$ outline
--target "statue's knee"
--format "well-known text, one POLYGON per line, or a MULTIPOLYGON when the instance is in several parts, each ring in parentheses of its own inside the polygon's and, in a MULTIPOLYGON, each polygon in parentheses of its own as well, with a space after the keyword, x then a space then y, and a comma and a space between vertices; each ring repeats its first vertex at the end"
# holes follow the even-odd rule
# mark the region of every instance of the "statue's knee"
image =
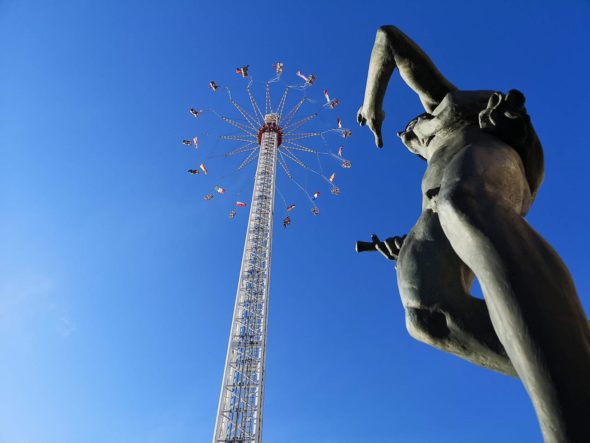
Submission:
POLYGON ((448 337, 450 333, 445 315, 439 311, 419 308, 406 308, 406 326, 409 333, 413 338, 426 343, 432 344, 448 337))

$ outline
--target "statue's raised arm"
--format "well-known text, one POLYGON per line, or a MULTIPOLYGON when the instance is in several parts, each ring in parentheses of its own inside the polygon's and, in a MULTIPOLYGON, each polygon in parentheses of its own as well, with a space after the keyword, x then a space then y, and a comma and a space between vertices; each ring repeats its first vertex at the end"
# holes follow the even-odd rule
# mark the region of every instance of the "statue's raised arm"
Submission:
POLYGON ((428 56, 421 50, 419 46, 395 26, 383 26, 378 29, 373 49, 371 55, 363 104, 358 112, 357 119, 362 126, 366 123, 375 135, 375 142, 378 147, 383 147, 381 127, 385 115, 382 108, 384 96, 392 73, 397 68, 406 84, 417 93, 426 111, 432 112, 448 92, 458 89, 441 74, 428 56))

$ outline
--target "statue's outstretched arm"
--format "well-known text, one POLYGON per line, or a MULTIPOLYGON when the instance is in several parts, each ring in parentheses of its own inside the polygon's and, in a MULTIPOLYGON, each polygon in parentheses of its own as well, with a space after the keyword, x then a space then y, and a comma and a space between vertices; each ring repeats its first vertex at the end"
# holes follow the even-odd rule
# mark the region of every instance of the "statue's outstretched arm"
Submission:
POLYGON ((375 142, 378 147, 382 147, 381 125, 384 118, 382 107, 384 97, 391 75, 395 69, 399 69, 401 77, 418 95, 426 111, 431 113, 448 92, 457 89, 438 70, 427 55, 407 36, 397 28, 393 26, 383 26, 378 29, 370 61, 363 105, 360 109, 357 118, 361 125, 367 124, 375 136, 375 142))

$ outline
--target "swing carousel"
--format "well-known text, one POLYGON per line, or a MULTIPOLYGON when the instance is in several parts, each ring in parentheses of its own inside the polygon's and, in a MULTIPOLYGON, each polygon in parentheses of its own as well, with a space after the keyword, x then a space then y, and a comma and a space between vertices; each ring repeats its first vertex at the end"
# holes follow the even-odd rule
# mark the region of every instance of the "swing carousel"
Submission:
MULTIPOLYGON (((239 209, 248 206, 241 198, 248 186, 234 177, 258 159, 263 134, 270 131, 276 132, 278 137, 277 161, 288 182, 293 184, 313 215, 320 215, 318 199, 326 189, 334 196, 340 195, 340 188, 336 183, 336 168, 351 169, 351 162, 344 157, 343 140, 351 136, 351 131, 343 127, 340 116, 324 118, 323 128, 313 124, 318 118, 337 108, 340 103, 339 98, 331 98, 327 89, 323 90, 323 100, 316 99, 307 93, 316 80, 316 76, 297 70, 295 74, 302 82, 282 85, 284 64, 279 62, 272 65, 275 74, 273 78, 264 82, 264 114, 253 90, 258 86, 250 74, 249 66, 236 68, 235 73, 247 81, 243 88, 251 109, 247 110, 234 98, 229 86, 221 86, 215 81, 210 81, 209 88, 212 93, 219 94, 225 90, 226 101, 234 114, 222 113, 213 108, 201 109, 189 108, 190 115, 198 119, 208 113, 223 121, 234 133, 217 135, 217 139, 207 144, 214 146, 200 146, 200 134, 182 140, 182 144, 195 150, 196 165, 186 171, 193 176, 215 174, 215 181, 203 196, 203 200, 208 202, 221 195, 233 195, 233 203, 228 216, 230 220, 237 216, 239 209), (226 162, 235 157, 239 162, 212 168, 207 166, 220 159, 226 162), (281 88, 280 99, 275 107, 272 103, 273 89, 281 88), (269 113, 277 116, 276 122, 265 123, 263 117, 269 113), (226 145, 219 154, 219 140, 226 145), (329 135, 336 135, 340 139, 337 143, 329 135), (287 107, 288 102, 294 95, 294 103, 287 107)), ((288 227, 292 223, 291 212, 301 205, 298 196, 276 187, 283 206, 283 226, 288 227)))
POLYGON ((187 170, 189 174, 202 181, 202 188, 209 188, 203 197, 204 205, 213 205, 220 200, 229 206, 229 219, 234 220, 247 205, 241 195, 243 188, 253 189, 244 248, 213 439, 213 443, 260 443, 262 433, 266 344, 273 223, 275 208, 275 190, 280 195, 284 208, 282 224, 285 229, 293 223, 292 217, 298 204, 295 197, 286 192, 289 201, 277 185, 277 164, 283 172, 284 184, 291 183, 297 194, 303 194, 312 214, 317 217, 320 213, 318 202, 326 188, 332 196, 340 195, 340 188, 336 184, 336 168, 350 169, 352 163, 344 157, 344 147, 340 145, 351 135, 351 131, 343 127, 342 120, 333 112, 341 102, 336 98, 331 98, 327 90, 323 90, 323 98, 315 99, 307 93, 316 82, 316 76, 298 71, 294 74, 302 81, 281 86, 284 66, 281 62, 272 65, 276 76, 264 82, 264 114, 254 95, 255 82, 250 75, 249 66, 238 67, 235 71, 245 82, 245 96, 251 109, 244 108, 232 95, 230 89, 211 80, 209 89, 218 99, 220 94, 228 97, 225 106, 233 115, 211 108, 206 109, 190 108, 189 113, 201 123, 204 115, 211 114, 221 126, 234 132, 210 139, 210 124, 181 142, 194 151, 193 166, 187 170), (277 105, 273 107, 272 90, 279 87, 281 91, 277 105), (246 168, 256 160, 257 164, 255 174, 246 174, 246 168), (329 147, 333 138, 339 142, 335 151, 329 147), (253 178, 255 183, 240 184, 240 178, 247 181, 253 178), (321 129, 322 118, 328 126, 321 129), (287 107, 289 97, 294 103, 287 107), (323 173, 330 166, 329 175, 323 173))

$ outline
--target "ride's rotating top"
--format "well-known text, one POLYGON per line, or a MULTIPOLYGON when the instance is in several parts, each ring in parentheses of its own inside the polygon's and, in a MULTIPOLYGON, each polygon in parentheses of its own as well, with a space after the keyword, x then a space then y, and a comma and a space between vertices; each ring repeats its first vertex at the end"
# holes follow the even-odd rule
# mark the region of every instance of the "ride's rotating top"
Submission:
POLYGON ((277 133, 277 142, 276 147, 281 146, 283 137, 283 131, 279 124, 279 118, 280 118, 278 114, 270 113, 272 114, 266 114, 264 118, 264 124, 259 128, 257 136, 258 144, 262 146, 262 138, 265 133, 277 133))

